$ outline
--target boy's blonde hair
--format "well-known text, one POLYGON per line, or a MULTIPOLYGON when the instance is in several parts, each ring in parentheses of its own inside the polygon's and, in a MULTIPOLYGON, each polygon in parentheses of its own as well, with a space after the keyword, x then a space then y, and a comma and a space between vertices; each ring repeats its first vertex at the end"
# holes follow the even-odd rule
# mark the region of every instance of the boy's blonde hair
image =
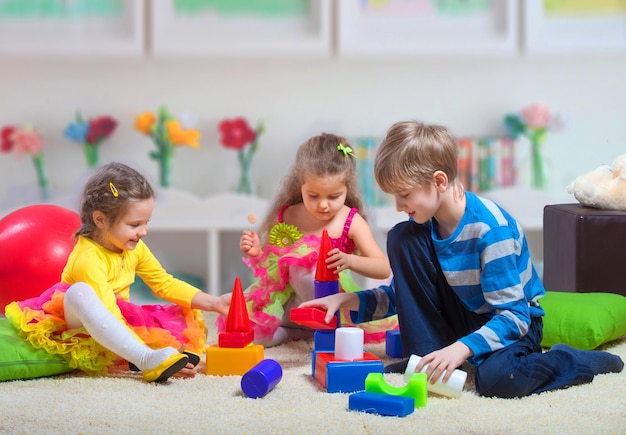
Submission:
POLYGON ((426 186, 433 183, 433 176, 436 171, 442 171, 447 175, 449 182, 452 186, 461 188, 456 181, 457 172, 458 147, 454 138, 445 127, 437 125, 429 125, 415 121, 400 121, 391 126, 377 152, 374 164, 374 172, 376 180, 382 190, 388 193, 395 193, 417 187, 426 186))

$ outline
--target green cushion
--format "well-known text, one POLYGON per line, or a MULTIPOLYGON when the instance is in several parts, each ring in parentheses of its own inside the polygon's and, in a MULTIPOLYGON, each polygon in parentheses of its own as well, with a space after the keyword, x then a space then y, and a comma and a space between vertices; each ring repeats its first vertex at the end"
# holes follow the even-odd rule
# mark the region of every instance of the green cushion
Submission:
POLYGON ((626 297, 618 294, 608 293, 579 293, 555 292, 547 291, 545 297, 540 299, 540 304, 546 312, 544 319, 542 347, 550 347, 559 343, 564 343, 576 348, 586 350, 593 349, 605 343, 626 335, 626 297))
POLYGON ((16 330, 8 319, 0 316, 0 381, 36 378, 46 376, 61 374, 73 370, 65 360, 59 355, 48 354, 44 349, 36 349, 28 342, 19 336, 16 330))

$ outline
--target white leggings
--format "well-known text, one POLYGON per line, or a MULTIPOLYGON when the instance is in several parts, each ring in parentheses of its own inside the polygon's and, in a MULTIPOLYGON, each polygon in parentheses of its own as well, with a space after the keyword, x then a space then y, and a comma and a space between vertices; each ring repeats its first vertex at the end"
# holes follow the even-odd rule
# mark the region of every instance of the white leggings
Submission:
POLYGON ((77 328, 84 327, 91 336, 104 347, 121 357, 135 364, 140 370, 154 369, 169 356, 178 350, 168 347, 154 351, 144 343, 124 324, 106 308, 91 286, 85 283, 79 282, 70 286, 65 295, 64 302, 65 319, 69 328, 77 328))

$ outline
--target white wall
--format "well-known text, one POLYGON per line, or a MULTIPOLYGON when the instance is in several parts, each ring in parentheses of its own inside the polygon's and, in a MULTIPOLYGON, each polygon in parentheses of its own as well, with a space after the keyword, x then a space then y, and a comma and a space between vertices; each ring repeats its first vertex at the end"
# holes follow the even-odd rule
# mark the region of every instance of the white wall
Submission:
MULTIPOLYGON (((186 111, 194 113, 198 120, 197 128, 203 133, 200 150, 181 148, 174 157, 173 186, 204 196, 228 190, 236 181, 238 170, 236 154, 220 146, 216 126, 221 119, 243 115, 253 123, 263 117, 268 127, 253 165, 253 174, 261 196, 269 197, 290 163, 298 145, 308 136, 323 131, 332 131, 351 137, 362 135, 382 135, 394 121, 411 118, 447 125, 459 136, 503 133, 502 116, 537 101, 545 102, 552 110, 568 113, 570 124, 563 133, 550 133, 545 150, 550 172, 550 192, 567 200, 566 187, 573 178, 615 158, 626 151, 626 85, 626 56, 616 56, 557 57, 541 59, 470 60, 347 61, 231 61, 183 60, 155 61, 150 59, 85 61, 75 60, 0 60, 0 125, 32 123, 46 138, 45 159, 50 180, 55 190, 63 192, 77 191, 88 173, 80 147, 64 138, 61 133, 79 107, 86 117, 109 114, 121 121, 118 130, 101 148, 101 161, 124 161, 139 167, 156 180, 156 163, 147 157, 153 146, 149 139, 133 130, 134 116, 146 110, 155 110, 164 103, 175 113, 186 111)), ((35 184, 35 172, 30 160, 16 161, 12 155, 0 154, 0 202, 6 204, 35 184)))

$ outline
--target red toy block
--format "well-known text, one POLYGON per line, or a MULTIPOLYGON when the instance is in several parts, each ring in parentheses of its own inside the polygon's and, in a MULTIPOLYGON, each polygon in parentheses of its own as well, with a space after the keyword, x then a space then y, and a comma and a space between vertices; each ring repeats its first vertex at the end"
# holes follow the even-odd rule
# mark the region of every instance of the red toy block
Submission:
POLYGON ((236 331, 232 332, 226 331, 218 334, 218 343, 219 347, 224 348, 242 348, 248 345, 253 342, 254 338, 254 332, 251 328, 249 331, 242 332, 236 331))
POLYGON ((324 320, 326 315, 326 311, 313 307, 295 307, 290 310, 290 319, 292 322, 300 324, 316 330, 332 330, 337 328, 337 321, 331 321, 328 325, 324 320))
POLYGON ((384 367, 381 360, 373 354, 364 351, 363 358, 352 361, 340 360, 335 358, 334 353, 330 352, 316 352, 314 377, 328 393, 342 392, 347 393, 365 390, 365 380, 370 373, 383 373, 384 367))

